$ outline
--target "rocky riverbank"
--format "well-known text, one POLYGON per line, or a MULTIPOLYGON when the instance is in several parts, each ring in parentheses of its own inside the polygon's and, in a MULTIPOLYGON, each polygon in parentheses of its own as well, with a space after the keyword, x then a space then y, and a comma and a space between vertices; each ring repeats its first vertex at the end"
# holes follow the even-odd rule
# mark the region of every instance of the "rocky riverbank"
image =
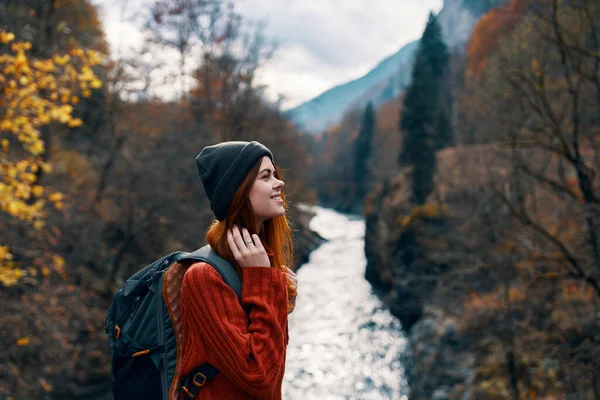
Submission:
POLYGON ((307 208, 302 206, 298 207, 292 207, 288 213, 292 227, 294 237, 295 255, 296 264, 294 268, 298 269, 302 264, 307 263, 310 253, 326 240, 317 233, 309 229, 309 225, 311 220, 315 214, 307 208))
POLYGON ((436 302, 438 289, 443 276, 452 268, 450 259, 452 255, 448 250, 446 241, 438 240, 450 227, 442 212, 433 206, 409 210, 408 193, 402 187, 402 179, 398 179, 387 185, 379 187, 367 201, 366 216, 365 252, 367 258, 366 279, 378 290, 394 315, 399 318, 409 338, 409 350, 405 361, 411 400, 430 399, 440 400, 469 398, 469 386, 473 376, 473 356, 469 354, 465 339, 461 332, 461 326, 456 317, 448 313, 436 302))

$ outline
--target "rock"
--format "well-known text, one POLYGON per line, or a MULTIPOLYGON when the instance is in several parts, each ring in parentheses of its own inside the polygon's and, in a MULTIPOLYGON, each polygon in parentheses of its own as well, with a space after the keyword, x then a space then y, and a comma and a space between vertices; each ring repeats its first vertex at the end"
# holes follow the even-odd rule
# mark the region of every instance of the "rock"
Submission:
POLYGON ((309 256, 312 251, 326 241, 326 240, 315 232, 310 230, 309 225, 311 220, 315 214, 303 208, 294 208, 290 210, 289 216, 294 232, 294 243, 295 259, 296 263, 295 267, 296 271, 300 266, 308 261, 309 256))
POLYGON ((448 400, 448 391, 445 387, 444 389, 436 389, 433 394, 432 396, 432 400, 448 400))

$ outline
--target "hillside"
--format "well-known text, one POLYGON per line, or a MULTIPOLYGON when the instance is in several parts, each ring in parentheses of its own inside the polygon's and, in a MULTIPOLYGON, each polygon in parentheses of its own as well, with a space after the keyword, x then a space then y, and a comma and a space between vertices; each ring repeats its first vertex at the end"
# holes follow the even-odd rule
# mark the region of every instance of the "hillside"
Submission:
MULTIPOLYGON (((376 107, 399 96, 410 81, 410 73, 415 52, 417 48, 418 42, 414 41, 403 46, 399 51, 380 62, 373 69, 363 76, 344 84, 333 87, 315 98, 287 111, 285 115, 303 131, 313 134, 322 132, 331 125, 339 123, 345 113, 352 109, 363 108, 370 100, 376 107)), ((461 51, 468 39, 480 15, 491 8, 506 1, 504 0, 495 0, 484 2, 476 2, 461 0, 445 0, 444 5, 438 16, 444 35, 445 41, 450 47, 461 51)))

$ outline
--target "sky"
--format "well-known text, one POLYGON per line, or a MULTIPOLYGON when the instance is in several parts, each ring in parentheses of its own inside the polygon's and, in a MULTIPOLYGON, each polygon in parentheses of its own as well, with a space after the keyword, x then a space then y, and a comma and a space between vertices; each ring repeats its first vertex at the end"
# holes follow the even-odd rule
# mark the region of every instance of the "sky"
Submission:
MULTIPOLYGON (((282 97, 282 109, 291 108, 318 95, 329 88, 360 77, 370 70, 386 57, 396 52, 405 44, 420 37, 424 28, 430 11, 438 13, 444 0, 236 0, 235 7, 247 21, 264 23, 267 38, 277 41, 278 49, 274 57, 258 72, 257 83, 267 85, 267 97, 272 100, 282 97)), ((141 46, 142 38, 138 28, 140 16, 151 0, 92 0, 98 7, 113 58, 123 57, 141 46)), ((160 96, 169 97, 173 87, 164 87, 156 92, 160 96)), ((161 52, 154 57, 169 57, 167 53, 161 52)))

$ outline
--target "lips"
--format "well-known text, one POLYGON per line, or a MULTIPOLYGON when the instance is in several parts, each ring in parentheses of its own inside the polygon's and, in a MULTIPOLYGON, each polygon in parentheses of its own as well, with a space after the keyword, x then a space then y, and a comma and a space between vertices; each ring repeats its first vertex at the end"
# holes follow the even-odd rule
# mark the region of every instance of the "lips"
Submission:
POLYGON ((275 196, 271 197, 271 199, 277 202, 283 203, 283 200, 280 195, 275 196))

